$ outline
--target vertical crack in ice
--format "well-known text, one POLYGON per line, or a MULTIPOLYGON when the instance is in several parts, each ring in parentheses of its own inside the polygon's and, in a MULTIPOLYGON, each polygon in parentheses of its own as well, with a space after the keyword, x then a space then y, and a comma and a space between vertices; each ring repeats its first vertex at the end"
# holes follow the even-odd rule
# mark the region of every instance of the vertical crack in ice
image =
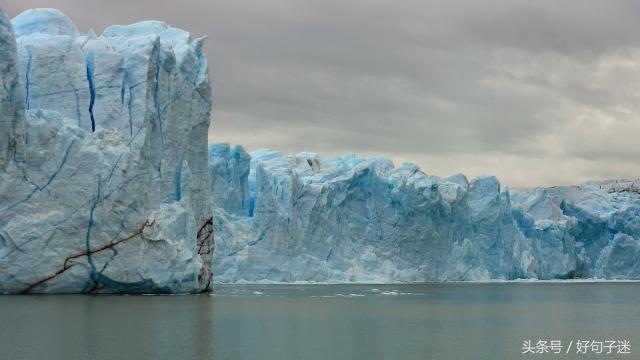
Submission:
POLYGON ((28 59, 25 74, 25 102, 26 110, 29 110, 30 108, 29 90, 30 86, 30 75, 32 64, 32 52, 31 47, 27 46, 26 49, 28 55, 28 59))
POLYGON ((129 74, 128 69, 125 68, 123 72, 123 78, 121 86, 120 95, 120 111, 122 112, 124 108, 125 102, 126 90, 129 89, 129 97, 127 103, 128 118, 130 134, 131 139, 133 136, 132 106, 132 101, 133 95, 132 88, 129 83, 129 74))
POLYGON ((86 58, 86 74, 89 86, 90 96, 90 101, 88 110, 90 115, 91 124, 91 128, 94 133, 96 128, 96 127, 93 109, 95 101, 96 93, 94 81, 93 77, 94 65, 94 54, 90 53, 86 58))
POLYGON ((377 228, 378 236, 378 240, 383 242, 384 238, 384 233, 383 224, 382 220, 383 218, 380 212, 380 209, 378 203, 375 198, 375 196, 371 193, 370 192, 370 196, 372 203, 372 213, 373 211, 372 225, 377 228))
POLYGON ((191 75, 193 79, 192 82, 194 88, 197 88, 197 82, 199 78, 199 76, 202 71, 202 67, 204 63, 201 50, 203 39, 202 40, 198 39, 195 40, 193 49, 195 53, 196 59, 196 65, 191 75))
POLYGON ((89 290, 82 292, 94 293, 106 287, 99 281, 95 281, 107 276, 103 275, 108 266, 115 258, 118 254, 118 251, 114 246, 109 249, 113 252, 110 258, 106 260, 100 270, 98 271, 96 276, 91 278, 93 284, 89 290))
MULTIPOLYGON (((162 117, 162 111, 160 103, 160 83, 161 61, 161 45, 158 39, 157 46, 157 50, 155 62, 155 80, 153 98, 160 136, 161 146, 160 153, 161 155, 164 147, 163 120, 162 117)), ((162 156, 159 157, 158 164, 158 171, 161 175, 162 160, 162 156)))
POLYGON ((118 165, 124 154, 125 153, 121 153, 118 157, 114 163, 114 164, 112 167, 105 183, 108 185, 112 178, 114 173, 118 166, 118 165))
MULTIPOLYGON (((80 109, 80 98, 78 92, 78 90, 75 85, 72 77, 70 80, 70 85, 75 97, 76 109, 77 125, 82 128, 82 113, 80 109)), ((66 62, 63 61, 62 64, 64 68, 64 72, 67 74, 71 74, 74 72, 70 72, 67 67, 66 62)))
POLYGON ((330 248, 327 255, 325 259, 327 263, 333 254, 333 251, 337 241, 338 241, 340 235, 340 231, 342 224, 342 217, 338 215, 337 220, 336 232, 333 236, 332 235, 330 248))
POLYGON ((182 165, 182 161, 180 161, 176 167, 174 174, 174 191, 175 201, 180 201, 181 199, 181 185, 182 165))
POLYGON ((248 217, 253 217, 254 215, 255 200, 252 196, 251 198, 250 196, 248 204, 247 213, 248 217))
POLYGON ((123 76, 121 84, 120 93, 120 111, 122 111, 124 106, 125 88, 126 90, 127 85, 127 81, 128 73, 127 69, 125 68, 123 72, 123 76))
POLYGON ((100 194, 100 177, 98 174, 97 181, 97 189, 96 196, 90 209, 89 213, 89 217, 87 225, 87 229, 85 239, 85 246, 87 255, 87 259, 89 264, 91 268, 91 275, 92 279, 96 269, 91 255, 90 248, 91 233, 93 228, 94 214, 96 208, 101 201, 100 194))
POLYGON ((328 262, 332 254, 333 250, 333 244, 332 244, 329 250, 328 254, 325 259, 326 262, 328 262))
POLYGON ((72 148, 75 143, 76 139, 72 140, 65 152, 59 166, 58 167, 52 174, 48 179, 47 183, 41 188, 37 189, 40 190, 40 191, 47 187, 54 179, 59 173, 66 162, 72 148))

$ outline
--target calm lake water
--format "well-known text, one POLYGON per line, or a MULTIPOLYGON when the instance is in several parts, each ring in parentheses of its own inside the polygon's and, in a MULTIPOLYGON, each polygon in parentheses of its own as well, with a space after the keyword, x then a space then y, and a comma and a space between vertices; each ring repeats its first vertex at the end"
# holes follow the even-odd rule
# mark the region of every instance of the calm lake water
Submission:
POLYGON ((505 283, 485 284, 449 283, 410 285, 313 285, 217 286, 215 295, 175 296, 0 296, 0 359, 66 359, 318 359, 584 359, 603 358, 640 359, 640 283, 505 283), (629 340, 632 355, 615 355, 575 354, 576 340, 629 340), (560 340, 565 353, 570 341, 574 342, 568 355, 522 355, 524 340, 560 340))

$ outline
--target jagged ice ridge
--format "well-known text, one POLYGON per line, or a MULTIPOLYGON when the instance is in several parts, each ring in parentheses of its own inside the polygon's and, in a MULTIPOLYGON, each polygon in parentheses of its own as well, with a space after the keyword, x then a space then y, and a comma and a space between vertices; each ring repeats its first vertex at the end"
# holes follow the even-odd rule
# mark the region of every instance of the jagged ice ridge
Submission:
POLYGON ((579 185, 514 191, 501 187, 496 177, 486 176, 469 181, 461 174, 443 178, 426 175, 417 166, 407 163, 397 168, 385 157, 357 158, 351 155, 323 159, 313 152, 284 156, 277 151, 259 150, 248 155, 241 146, 214 144, 209 147, 211 173, 214 183, 214 227, 216 231, 214 258, 215 281, 224 283, 253 282, 374 282, 473 281, 527 279, 640 279, 640 198, 638 181, 604 181, 579 185))

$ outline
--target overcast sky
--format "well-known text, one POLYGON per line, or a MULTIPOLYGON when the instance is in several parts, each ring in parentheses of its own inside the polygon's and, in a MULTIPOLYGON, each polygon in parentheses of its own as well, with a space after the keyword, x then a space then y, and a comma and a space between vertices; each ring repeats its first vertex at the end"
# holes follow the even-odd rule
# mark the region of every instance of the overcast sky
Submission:
POLYGON ((209 35, 206 47, 214 88, 214 113, 209 142, 241 143, 249 150, 266 147, 289 153, 312 150, 324 156, 352 152, 359 156, 388 155, 398 164, 407 161, 417 163, 426 173, 443 176, 461 172, 471 177, 493 173, 504 183, 513 187, 575 183, 591 179, 640 176, 640 1, 476 1, 296 1, 191 0, 169 1, 109 0, 0 0, 3 8, 12 17, 28 7, 56 7, 72 18, 82 32, 92 28, 99 33, 109 24, 123 24, 154 18, 191 31, 195 36, 209 35))

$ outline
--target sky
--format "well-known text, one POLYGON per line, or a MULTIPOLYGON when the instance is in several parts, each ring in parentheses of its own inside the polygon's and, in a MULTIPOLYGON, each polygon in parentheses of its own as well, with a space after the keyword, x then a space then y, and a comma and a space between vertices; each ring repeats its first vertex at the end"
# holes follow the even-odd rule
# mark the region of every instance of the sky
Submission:
POLYGON ((351 153, 361 156, 387 155, 398 165, 406 161, 418 164, 426 174, 444 176, 462 172, 471 177, 492 174, 509 187, 565 185, 593 179, 640 178, 640 1, 535 0, 441 1, 261 0, 160 1, 140 0, 0 0, 0 5, 12 17, 31 7, 56 7, 68 15, 82 32, 93 28, 98 34, 110 24, 126 24, 147 19, 160 19, 187 30, 195 36, 207 35, 206 52, 211 69, 214 98, 213 119, 208 141, 242 144, 248 151, 266 147, 290 154, 310 150, 324 156, 351 153))

